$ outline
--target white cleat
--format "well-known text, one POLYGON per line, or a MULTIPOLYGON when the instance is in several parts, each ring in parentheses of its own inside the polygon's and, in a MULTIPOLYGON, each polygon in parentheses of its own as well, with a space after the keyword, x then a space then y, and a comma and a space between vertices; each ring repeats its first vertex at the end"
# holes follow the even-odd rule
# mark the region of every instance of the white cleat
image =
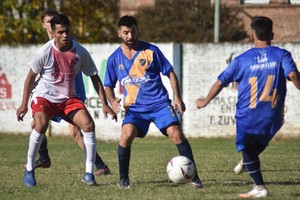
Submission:
POLYGON ((254 187, 250 192, 242 194, 239 194, 239 197, 242 198, 266 198, 268 195, 268 191, 267 189, 263 187, 264 188, 259 188, 256 186, 254 186, 254 187))
POLYGON ((240 162, 235 166, 234 171, 237 175, 238 173, 238 175, 243 173, 246 172, 245 166, 242 161, 241 159, 241 162, 240 162))

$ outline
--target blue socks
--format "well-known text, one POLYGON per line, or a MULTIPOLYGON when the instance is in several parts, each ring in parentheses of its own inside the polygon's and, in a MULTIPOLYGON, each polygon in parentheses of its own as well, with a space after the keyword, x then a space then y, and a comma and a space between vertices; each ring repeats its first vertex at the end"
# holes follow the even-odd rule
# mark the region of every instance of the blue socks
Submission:
POLYGON ((127 147, 123 147, 119 145, 118 148, 118 154, 119 168, 120 180, 123 179, 129 179, 129 165, 131 153, 131 146, 127 147))

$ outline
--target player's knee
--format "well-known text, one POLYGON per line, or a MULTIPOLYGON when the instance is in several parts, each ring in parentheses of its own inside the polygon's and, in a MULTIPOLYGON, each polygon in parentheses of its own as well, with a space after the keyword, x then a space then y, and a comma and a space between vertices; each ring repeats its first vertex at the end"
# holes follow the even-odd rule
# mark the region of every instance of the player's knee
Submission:
POLYGON ((39 133, 41 134, 45 134, 45 132, 46 132, 48 127, 48 123, 43 124, 45 123, 35 123, 33 128, 39 133))
POLYGON ((172 126, 174 127, 169 127, 167 130, 167 134, 170 139, 173 143, 178 144, 184 141, 185 137, 181 130, 180 130, 178 126, 172 126))
POLYGON ((120 140, 120 144, 123 144, 123 146, 131 146, 131 145, 133 141, 136 136, 137 135, 133 133, 135 132, 122 132, 120 140))
POLYGON ((92 120, 87 123, 83 125, 84 126, 80 128, 85 132, 91 132, 95 130, 95 125, 93 120, 92 120))

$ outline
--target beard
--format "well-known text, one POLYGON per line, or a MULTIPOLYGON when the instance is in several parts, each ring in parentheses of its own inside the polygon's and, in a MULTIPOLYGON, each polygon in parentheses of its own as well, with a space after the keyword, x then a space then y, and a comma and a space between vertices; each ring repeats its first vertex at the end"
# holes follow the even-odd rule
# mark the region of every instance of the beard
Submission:
POLYGON ((125 46, 131 47, 135 47, 135 45, 136 45, 138 40, 136 39, 132 40, 125 41, 123 42, 127 45, 125 46))

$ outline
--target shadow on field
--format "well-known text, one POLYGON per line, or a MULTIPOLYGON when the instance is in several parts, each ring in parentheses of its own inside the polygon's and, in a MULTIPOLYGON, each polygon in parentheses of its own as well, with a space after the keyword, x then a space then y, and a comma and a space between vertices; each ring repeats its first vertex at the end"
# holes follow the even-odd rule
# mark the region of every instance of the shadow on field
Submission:
MULTIPOLYGON (((300 172, 300 169, 265 169, 261 170, 263 173, 266 172, 300 172)), ((223 170, 217 169, 219 170, 212 170, 206 172, 222 173, 233 173, 233 170, 223 170)))
MULTIPOLYGON (((246 181, 228 180, 221 180, 211 179, 209 180, 205 180, 203 181, 206 186, 209 185, 215 185, 232 186, 240 186, 249 185, 253 185, 253 182, 251 181, 246 181)), ((266 186, 267 185, 300 185, 300 181, 298 180, 296 181, 269 181, 271 182, 265 181, 266 186)))

